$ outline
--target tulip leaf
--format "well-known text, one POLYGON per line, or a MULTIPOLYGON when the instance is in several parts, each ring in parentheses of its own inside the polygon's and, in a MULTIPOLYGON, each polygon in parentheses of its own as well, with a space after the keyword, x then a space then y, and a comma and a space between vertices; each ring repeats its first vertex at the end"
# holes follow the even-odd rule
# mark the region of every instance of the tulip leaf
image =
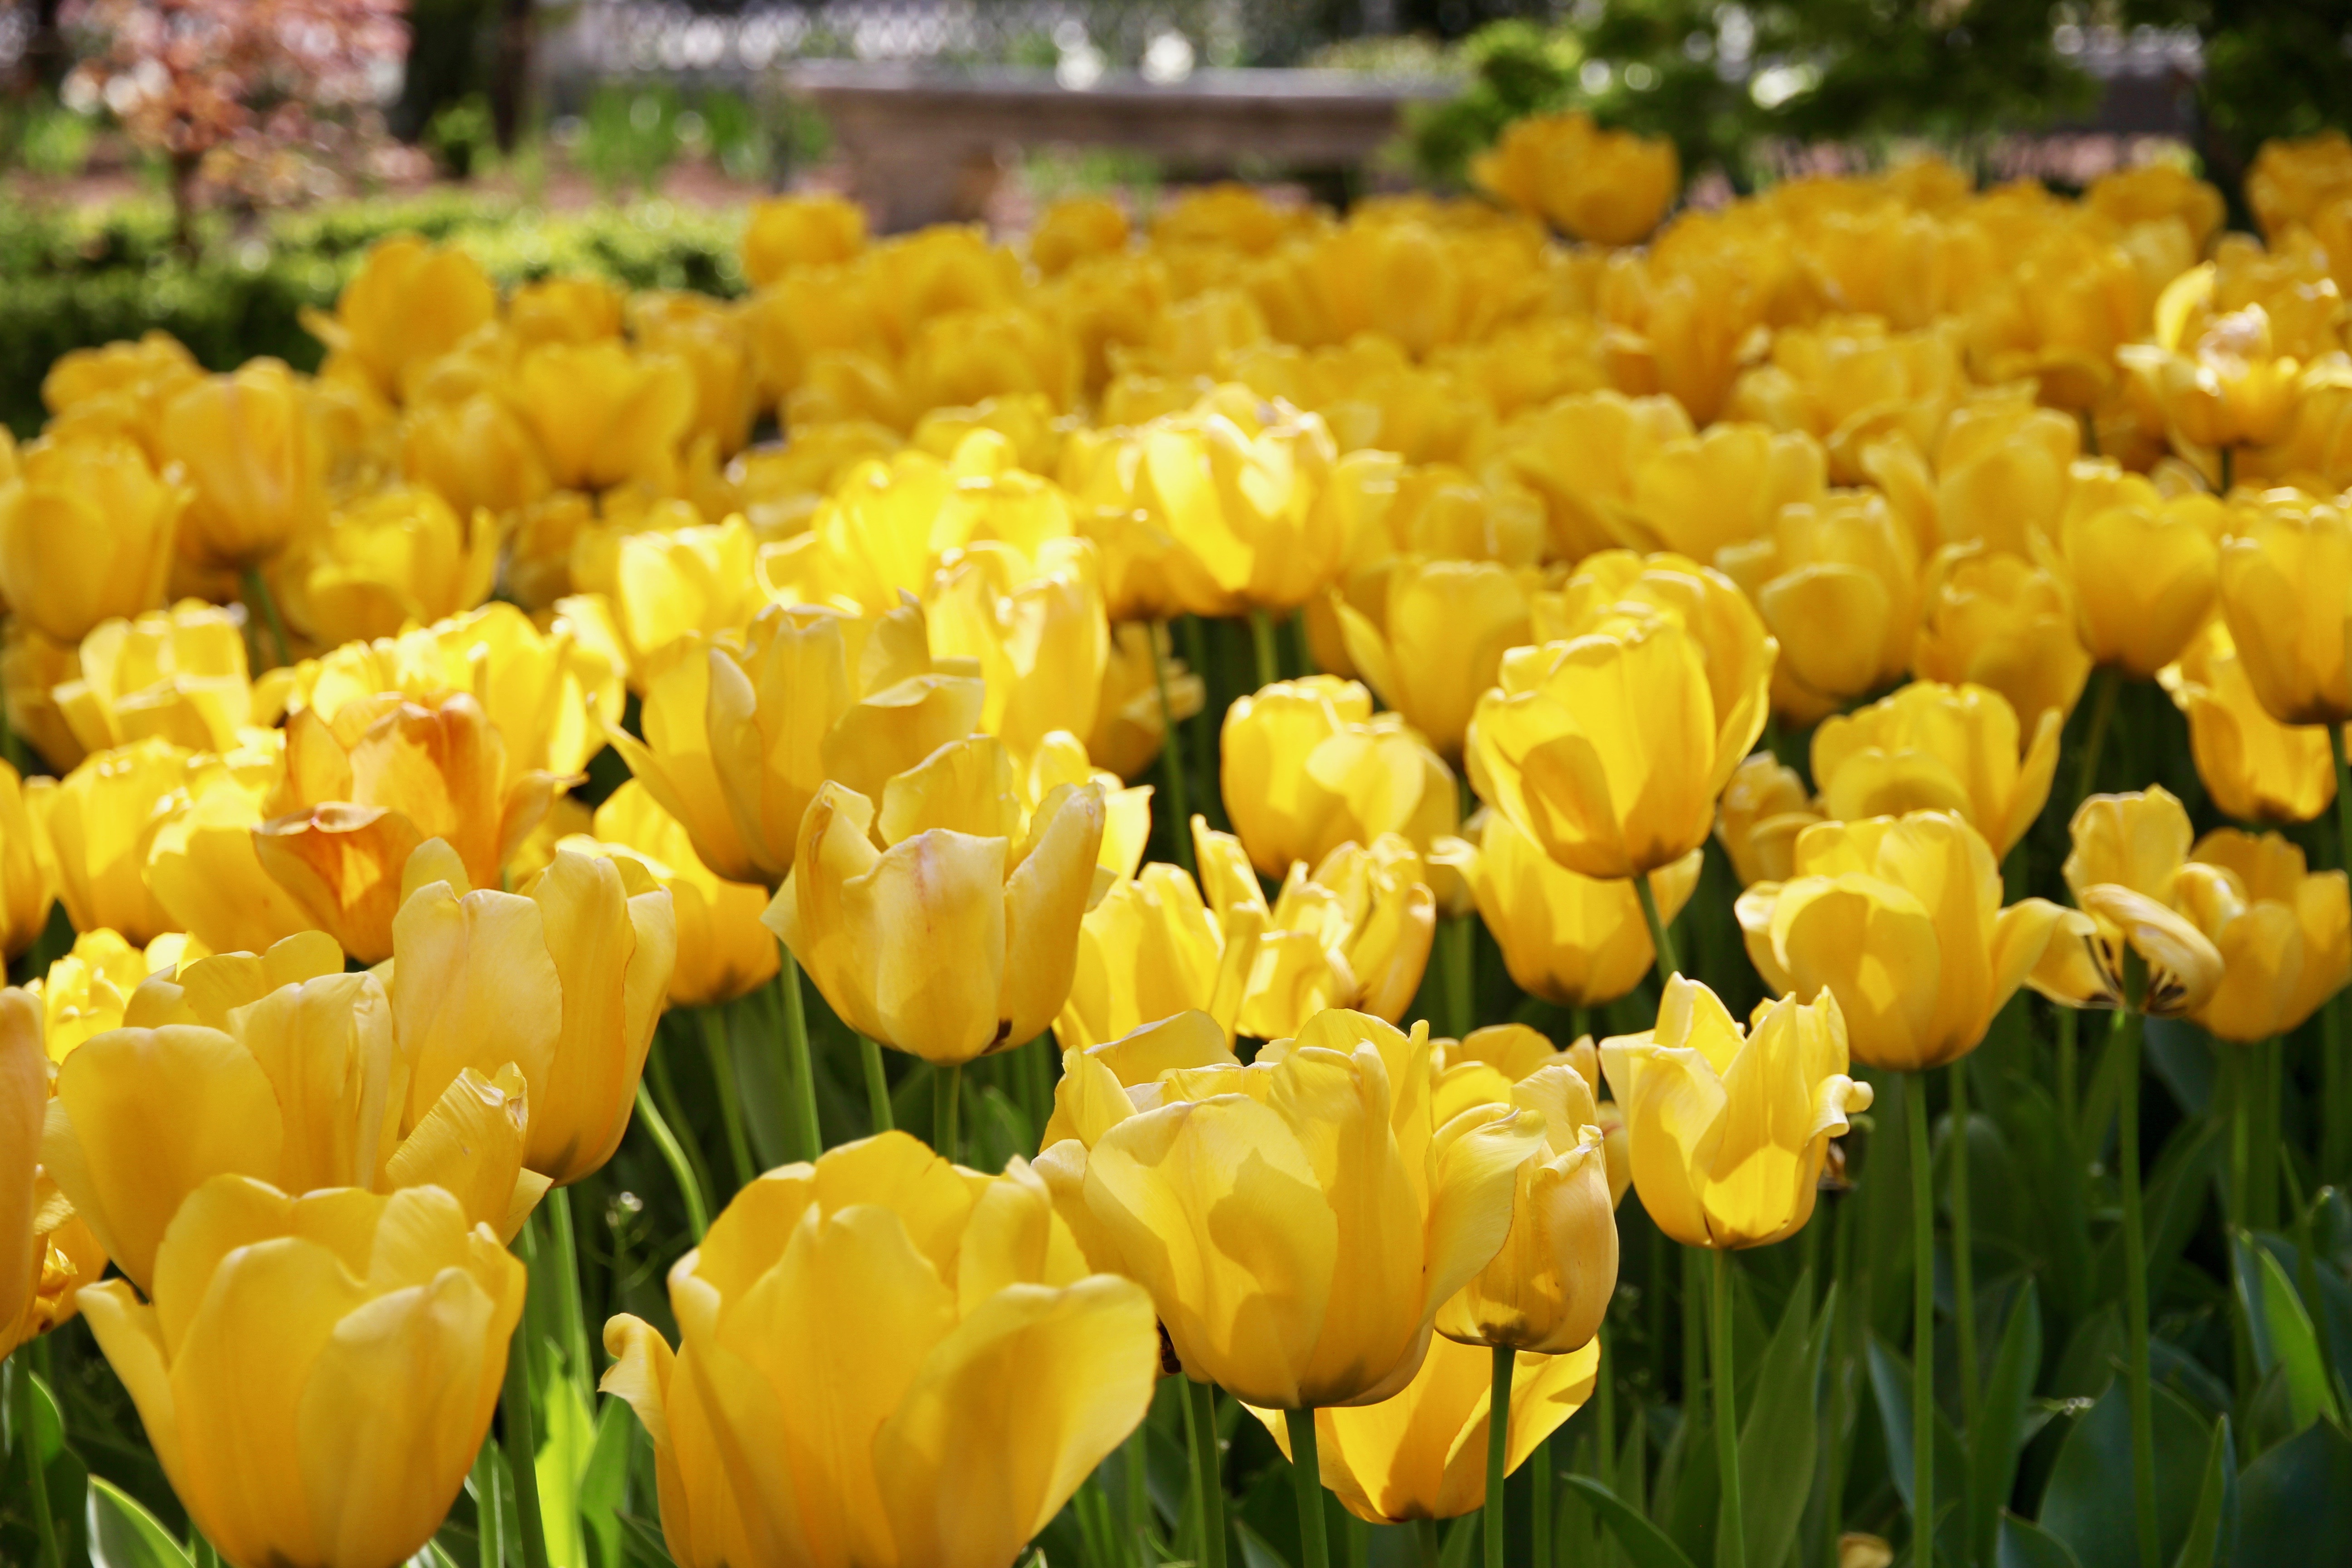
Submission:
POLYGON ((2220 1555, 2229 1484, 2234 1467, 2229 1419, 2225 1415, 2216 1421, 2207 1451, 2204 1477, 2199 1489, 2197 1507, 2173 1568, 2212 1568, 2220 1555))
POLYGON ((1657 1526, 1592 1478, 1570 1474, 1564 1479, 1597 1512, 1635 1568, 1694 1568, 1689 1557, 1657 1526))
MULTIPOLYGON (((2045 1491, 2039 1523, 2073 1547, 2084 1568, 2138 1568, 2128 1400, 2125 1380, 2118 1375, 2063 1438, 2045 1491)), ((2189 1533, 2210 1445, 2207 1422, 2173 1391, 2159 1384, 2152 1389, 2159 1543, 2170 1553, 2189 1533)))
POLYGON ((21 1402, 16 1387, 16 1378, 30 1379, 33 1448, 45 1468, 63 1450, 65 1436, 62 1412, 51 1390, 41 1378, 30 1371, 30 1357, 16 1357, 0 1363, 0 1437, 9 1458, 21 1465, 20 1454, 25 1439, 19 1430, 21 1402))
MULTIPOLYGON (((1880 1415, 1891 1479, 1915 1521, 1914 1418, 1911 1399, 1911 1369, 1908 1362, 1874 1334, 1867 1352, 1872 1387, 1880 1415)), ((1939 1407, 1934 1411, 1935 1472, 1934 1486, 1937 1554, 1958 1562, 1962 1555, 1963 1510, 1958 1505, 1966 1488, 1967 1457, 1957 1433, 1939 1407)))
POLYGON ((92 1477, 86 1498, 91 1568, 190 1568, 191 1559, 171 1534, 142 1505, 110 1482, 92 1477))
POLYGON ((1995 1568, 2082 1568, 2077 1556, 2066 1543, 2038 1526, 2013 1514, 2004 1513, 2000 1523, 1998 1553, 1994 1560, 1995 1568))
POLYGON ((2274 1366, 2282 1369, 2294 1430, 2299 1431, 2324 1415, 2340 1423, 2343 1416, 2330 1384, 2317 1333, 2302 1300, 2276 1257, 2241 1232, 2232 1237, 2237 1289, 2243 1303, 2257 1366, 2266 1375, 2274 1366))
POLYGON ((2242 1503, 2234 1561, 2244 1565, 2340 1562, 2352 1555, 2352 1442, 2332 1423, 2321 1421, 2260 1455, 2241 1477, 2242 1503))
POLYGON ((597 1545, 596 1560, 605 1563, 618 1563, 621 1550, 621 1531, 616 1513, 625 1499, 632 1445, 640 1428, 624 1401, 608 1399, 597 1415, 593 1444, 581 1477, 577 1500, 583 1528, 597 1545))
POLYGON ((1810 1496, 1820 1449, 1817 1440, 1821 1359, 1826 1347, 1826 1326, 1836 1308, 1834 1289, 1818 1319, 1812 1312, 1812 1275, 1807 1270, 1792 1290, 1779 1326, 1759 1363, 1740 1434, 1739 1462, 1745 1530, 1745 1560, 1750 1563, 1777 1563, 1790 1552, 1810 1496))
POLYGON ((1231 1521, 1234 1536, 1240 1548, 1239 1555, 1244 1568, 1291 1568, 1288 1561, 1261 1535, 1244 1521, 1236 1519, 1231 1521))
POLYGON ((623 1531, 622 1539, 626 1561, 638 1564, 643 1568, 677 1568, 667 1552, 666 1541, 658 1527, 633 1514, 622 1513, 616 1516, 623 1531))
POLYGON ((1472 1553, 1481 1537, 1481 1519, 1476 1515, 1465 1515, 1455 1519, 1445 1532, 1439 1557, 1439 1568, 1468 1568, 1472 1553))
POLYGON ((2043 1357, 2039 1294, 2030 1278, 2016 1299, 2003 1329, 1991 1375, 1982 1391, 1982 1399, 1969 1433, 1969 1534, 1973 1552, 1979 1561, 1989 1555, 1996 1541, 2002 1510, 2013 1488, 2018 1461, 2029 1436, 2026 1427, 2028 1401, 2043 1357))
POLYGON ((436 1542, 429 1542, 409 1560, 404 1568, 460 1568, 457 1559, 436 1542))

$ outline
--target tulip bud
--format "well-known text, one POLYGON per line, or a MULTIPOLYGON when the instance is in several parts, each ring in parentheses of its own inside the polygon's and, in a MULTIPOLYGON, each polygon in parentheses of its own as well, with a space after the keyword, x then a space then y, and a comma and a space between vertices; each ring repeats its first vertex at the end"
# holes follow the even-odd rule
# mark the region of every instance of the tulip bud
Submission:
POLYGON ((15 615, 47 637, 73 644, 108 618, 134 616, 163 604, 186 490, 157 475, 141 450, 125 437, 93 435, 82 438, 34 441, 16 455, 14 472, 0 471, 0 591, 15 615))
POLYGON ((1450 769, 1400 717, 1372 714, 1370 695, 1360 683, 1312 675, 1295 681, 1281 681, 1236 700, 1226 713, 1222 730, 1221 780, 1227 812, 1254 864, 1267 876, 1281 874, 1295 861, 1318 861, 1341 843, 1365 844, 1393 832, 1422 847, 1456 828, 1459 803, 1450 769))
POLYGON ((177 534, 180 556, 200 568, 238 570, 256 568, 277 555, 323 514, 325 457, 313 435, 302 384, 283 363, 257 358, 231 374, 210 376, 179 395, 163 411, 161 441, 163 458, 183 466, 194 492, 177 534))

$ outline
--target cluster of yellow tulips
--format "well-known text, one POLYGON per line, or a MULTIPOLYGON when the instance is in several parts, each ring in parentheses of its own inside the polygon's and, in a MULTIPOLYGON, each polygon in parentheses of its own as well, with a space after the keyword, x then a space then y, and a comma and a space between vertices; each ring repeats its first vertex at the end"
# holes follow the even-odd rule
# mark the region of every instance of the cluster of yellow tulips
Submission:
MULTIPOLYGON (((2098 179, 2078 200, 1922 163, 1678 213, 1672 152, 1563 117, 1521 123, 1481 166, 1486 199, 1375 198, 1341 218, 1225 186, 1176 195, 1139 230, 1108 200, 1066 199, 1009 245, 961 227, 877 240, 844 200, 790 196, 748 215, 740 301, 551 278, 501 293, 466 253, 404 237, 374 248, 317 333, 324 363, 206 372, 167 336, 68 354, 47 375, 41 436, 0 445, 1 685, 0 935, 21 984, 0 996, 0 1311, 13 1463, 0 1539, 58 1568, 80 1535, 175 1536, 102 1467, 79 1520, 39 1432, 71 1426, 46 1336, 79 1317, 120 1382, 202 1562, 247 1568, 445 1568, 465 1543, 520 1568, 1012 1568, 1041 1538, 1089 1564, 1389 1562, 1373 1525, 1462 1561, 1778 1563, 2011 1563, 2083 1526, 2007 1514, 2034 1365, 2010 1364, 2036 1308, 1979 1290, 1969 1057, 1990 1039, 2011 1065, 1978 1093, 2046 1100, 2077 1230, 2116 1237, 2109 1340, 2129 1405, 2118 1562, 2212 1563, 2219 1523, 2162 1497, 2149 1247, 2178 1255, 2191 1198, 2142 1170, 2141 1057, 2199 1039, 2233 1284, 2216 1332, 2259 1397, 2341 1424, 2327 1229, 2352 1150, 2352 905, 2328 805, 2352 821, 2343 733, 2352 710, 2352 142, 2267 146, 2246 188, 2263 237, 2224 232, 2221 193, 2165 164, 2098 179), (1870 1349, 1894 1493, 1848 1497, 1858 1302, 1822 1290, 1819 1197, 1853 1184, 1843 1142, 1885 1094, 1900 1124, 1867 1138, 1912 1341, 1870 1349), (1296 1517, 1228 1497, 1245 1413, 1289 1464, 1296 1517), (2116 1016, 2085 1095, 2075 1009, 2116 1016), (1691 1520, 1644 1500, 1654 1438, 1691 1520), (1966 1477, 1930 1436, 1944 1407, 1965 1419, 1966 1477), (1801 1237, 1803 1264, 1747 1266, 1732 1256, 1801 1237), (690 1019, 710 1075, 679 1092, 690 1019), (2292 1264, 2249 1239, 2300 1225, 2292 1264), (1988 1371, 1978 1316, 2010 1320, 1988 1371)), ((1832 1278, 1852 1297, 1858 1239, 1842 1225, 1832 1278)))

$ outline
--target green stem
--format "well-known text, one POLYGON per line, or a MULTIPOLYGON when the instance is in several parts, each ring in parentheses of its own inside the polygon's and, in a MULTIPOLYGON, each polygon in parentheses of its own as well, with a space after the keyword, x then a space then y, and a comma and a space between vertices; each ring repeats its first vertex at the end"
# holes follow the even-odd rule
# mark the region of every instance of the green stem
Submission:
POLYGON ((557 1296, 558 1328, 567 1362, 583 1408, 593 1414, 595 1404, 579 1267, 571 1191, 567 1186, 551 1190, 544 1206, 550 1217, 554 1254, 551 1266, 560 1282, 557 1296))
POLYGON ((2138 1112, 2142 1026, 2140 1014, 2127 1007, 2116 1012, 2115 1048, 2124 1053, 2118 1070, 2120 1089, 2117 1106, 2118 1177, 2123 1212, 2126 1308, 2126 1363, 2137 1552, 2141 1568, 2161 1568, 2154 1447, 2146 1248, 2140 1173, 2138 1112))
MULTIPOLYGON (((1300 1568, 1328 1568, 1328 1531, 1319 1472, 1319 1456, 1313 1408, 1286 1410, 1286 1420, 1290 1444, 1294 1487, 1297 1508, 1301 1547, 1300 1568)), ((1490 1568, 1500 1562, 1497 1547, 1490 1547, 1487 1560, 1490 1568)), ((1493 1458, 1494 1445, 1490 1442, 1489 1477, 1499 1461, 1493 1458)), ((1490 1497, 1489 1509, 1496 1505, 1490 1497)))
POLYGON ((498 1481, 499 1468, 496 1459, 495 1437, 486 1438, 475 1463, 473 1474, 476 1488, 478 1568, 504 1568, 504 1549, 503 1497, 498 1481))
POLYGON ((2219 484, 2216 494, 2226 496, 2234 486, 2234 446, 2225 443, 2217 447, 2219 474, 2219 484))
POLYGON ((1704 1280, 1697 1248, 1677 1247, 1682 1266, 1683 1409, 1687 1415, 1697 1412, 1706 1384, 1706 1371, 1705 1341, 1708 1328, 1704 1280))
POLYGON ((1711 1375, 1713 1383, 1722 1514, 1718 1563, 1732 1568, 1746 1568, 1746 1548, 1736 1395, 1733 1274, 1729 1250, 1717 1247, 1713 1252, 1712 1318, 1713 1321, 1711 1375))
POLYGON ((786 1121, 790 1156, 796 1161, 814 1161, 823 1152, 824 1145, 816 1111, 813 1070, 801 985, 801 972, 796 959, 787 947, 782 952, 778 979, 782 997, 784 1066, 788 1101, 786 1121))
POLYGON ((1925 1077, 1911 1072, 1901 1079, 1907 1128, 1913 1195, 1914 1263, 1914 1312, 1912 1442, 1914 1456, 1913 1531, 1912 1562, 1916 1568, 1932 1568, 1933 1548, 1935 1434, 1934 1350, 1935 1205, 1925 1077))
POLYGON ((871 1131, 877 1133, 893 1130, 895 1123, 886 1068, 879 1043, 861 1034, 858 1037, 865 1081, 868 1097, 871 1131))
POLYGON ((1977 1323, 1974 1309, 1971 1207, 1969 1137, 1969 1111, 1967 1058, 1956 1058, 1948 1067, 1953 1136, 1950 1176, 1951 1247, 1956 1303, 1956 1324, 1960 1375, 1959 1397, 1964 1422, 1973 1423, 1976 1408, 1978 1363, 1977 1323))
POLYGON ((523 1568, 550 1568, 535 1469, 536 1443, 532 1405, 531 1363, 529 1342, 529 1316, 519 1322, 509 1349, 501 1406, 504 1426, 503 1440, 516 1505, 523 1568))
POLYGON ((1253 607, 1248 614, 1258 686, 1261 690, 1280 679, 1279 663, 1273 621, 1265 610, 1253 607))
POLYGON ((2250 1152, 2253 1140, 2254 1101, 2262 1071, 2251 1047, 2230 1048, 2225 1046, 2215 1052, 2218 1061, 2226 1064, 2225 1074, 2231 1097, 2229 1204, 2226 1217, 2232 1230, 2248 1228, 2250 1208, 2250 1152))
MULTIPOLYGON (((2341 990, 2327 1003, 2324 1038, 2322 1130, 2322 1170, 2326 1180, 2342 1180, 2347 1164, 2352 1163, 2352 1065, 2346 1062, 2346 1045, 2352 1033, 2346 1026, 2347 997, 2341 990)), ((2326 724, 2336 784, 2336 801, 2338 823, 2337 868, 2352 869, 2352 767, 2348 767, 2343 726, 2326 724)))
POLYGON ((758 1173, 750 1145, 724 1020, 716 1007, 705 1006, 694 1009, 718 1099, 738 1189, 749 1184, 758 1173))
POLYGON ((2062 1125, 2070 1138, 2080 1138, 2077 1057, 2077 1035, 2079 1014, 2070 1006, 2057 1009, 2056 1026, 2056 1089, 2062 1125))
POLYGON ((258 568, 248 567, 243 574, 243 591, 248 605, 258 608, 270 632, 278 666, 291 664, 290 645, 275 599, 258 568))
POLYGON ((951 1161, 959 1158, 959 1112, 963 1066, 960 1063, 938 1068, 934 1077, 934 1147, 936 1152, 951 1161))
POLYGON ((1678 960, 1668 927, 1662 919, 1650 878, 1645 874, 1633 879, 1638 900, 1654 944, 1656 973, 1662 981, 1680 973, 1678 960))
POLYGON ((1181 725, 1172 711, 1165 660, 1161 656, 1159 640, 1164 626, 1146 623, 1146 640, 1152 658, 1163 736, 1160 762, 1167 787, 1178 863, 1190 874, 1198 877, 1190 829, 1189 791, 1181 725))
POLYGON ((1434 1518, 1422 1518, 1412 1522, 1417 1568, 1440 1568, 1443 1559, 1440 1526, 1434 1518))
POLYGON ((647 1129, 681 1192, 694 1237, 698 1245, 709 1228, 709 1208, 683 1147, 655 1103, 645 1083, 641 1080, 636 1093, 636 1114, 647 1129))
POLYGON ((1849 1206, 1841 1199, 1836 1203, 1832 1268, 1837 1283, 1832 1309, 1838 1316, 1832 1329, 1832 1372, 1827 1425, 1827 1482, 1823 1493, 1826 1508, 1826 1561, 1834 1568, 1841 1557, 1839 1539, 1843 1531, 1843 1505, 1849 1449, 1846 1436, 1849 1424, 1853 1358, 1849 1338, 1855 1317, 1854 1299, 1858 1289, 1853 1270, 1852 1240, 1853 1223, 1849 1206))
POLYGON ((1553 1542, 1553 1459, 1550 1438, 1547 1437, 1538 1445, 1532 1456, 1530 1525, 1532 1544, 1531 1560, 1538 1568, 1552 1568, 1556 1556, 1553 1542))
POLYGON ((1475 914, 1440 921, 1441 958, 1449 1030, 1456 1039, 1465 1038, 1475 1028, 1475 914))
MULTIPOLYGON (((1213 1385, 1187 1380, 1186 1392, 1191 1408, 1191 1424, 1199 1481, 1202 1533, 1200 1568, 1226 1568, 1226 1531, 1221 1464, 1213 1385)), ((1309 1452, 1313 1449, 1310 1427, 1309 1452)))
POLYGON ((65 1568, 42 1465, 34 1436, 36 1406, 31 1348, 28 1342, 24 1353, 16 1357, 13 1379, 16 1409, 14 1425, 17 1441, 22 1446, 34 1528, 47 1568, 65 1568))
POLYGON ((1512 1383, 1517 1353, 1513 1346, 1497 1346, 1491 1349, 1490 1398, 1486 1457, 1486 1479, 1483 1522, 1485 1568, 1503 1568, 1505 1558, 1506 1516, 1506 1488, 1512 1383))
POLYGON ((1122 1500, 1126 1540, 1137 1568, 1150 1568, 1153 1561, 1148 1542, 1151 1507, 1149 1495, 1147 1429, 1139 1426, 1124 1446, 1126 1471, 1122 1500))
POLYGON ((2075 799, 2077 805, 2093 793, 2108 731, 2112 725, 2121 689, 2121 674, 2116 666, 2104 666, 2096 672, 2096 692, 2078 769, 2075 799))

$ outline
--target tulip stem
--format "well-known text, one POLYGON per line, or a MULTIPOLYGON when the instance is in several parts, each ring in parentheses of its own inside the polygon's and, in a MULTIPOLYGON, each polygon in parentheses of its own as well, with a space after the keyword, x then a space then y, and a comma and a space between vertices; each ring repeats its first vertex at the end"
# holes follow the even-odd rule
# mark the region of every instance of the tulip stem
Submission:
POLYGON ((2078 1013, 2070 1006, 2057 1009, 2056 1064, 2057 1097, 2062 1126, 2070 1138, 2080 1138, 2078 1097, 2077 1048, 2078 1013))
MULTIPOLYGON (((1319 1458, 1314 1410, 1310 1407, 1286 1411, 1301 1542, 1300 1568, 1328 1568, 1328 1527, 1319 1477, 1319 1458)), ((1499 1563, 1498 1542, 1488 1550, 1488 1568, 1499 1563)), ((1495 1447, 1490 1440, 1489 1475, 1491 1480, 1497 1462, 1495 1447)), ((1490 1495, 1489 1510, 1498 1510, 1498 1500, 1490 1495)))
POLYGON ((2138 1117, 2142 1022, 2140 1014, 2127 1006, 2116 1012, 2114 1048, 2124 1054, 2118 1068, 2119 1093, 2117 1105, 2118 1178, 2123 1212, 2126 1304, 2126 1370, 2131 1432, 2135 1512, 2140 1568, 2161 1568, 2154 1448, 2146 1248, 2141 1186, 2138 1117))
POLYGON ((641 1081, 636 1091, 635 1114, 643 1121, 679 1188, 696 1241, 698 1245, 709 1228, 708 1206, 682 1145, 655 1103, 645 1084, 641 1081))
POLYGON ((2075 799, 2077 805, 2093 793, 2109 730, 2111 729, 2121 689, 2121 673, 2117 667, 2109 664, 2099 668, 2096 677, 2097 687, 2078 769, 2075 799))
POLYGON ((1486 1479, 1483 1521, 1485 1568, 1503 1568, 1505 1558, 1506 1521, 1506 1488, 1512 1383, 1517 1353, 1515 1346, 1492 1347, 1489 1416, 1487 1426, 1486 1479))
POLYGON ((872 1133, 892 1131, 896 1125, 887 1079, 880 1046, 875 1039, 861 1034, 858 1038, 869 1107, 872 1133))
POLYGON ((715 1006, 694 1008, 719 1102, 738 1190, 749 1184, 757 1173, 751 1152, 724 1022, 715 1006))
MULTIPOLYGON (((2342 1182, 2346 1164, 2352 1160, 2352 1071, 2345 1060, 2345 1042, 2352 1031, 2345 1027, 2347 1004, 2345 993, 2340 990, 2326 1005, 2322 1105, 2321 1169, 2328 1180, 2342 1182)), ((2352 766, 2348 766, 2343 726, 2331 723, 2326 726, 2336 784, 2336 800, 2338 822, 2337 868, 2352 869, 2352 766)))
POLYGON ((813 1071, 798 961, 787 947, 783 952, 778 979, 783 1003, 786 1091, 789 1098, 787 1126, 793 1142, 798 1146, 790 1151, 794 1160, 814 1161, 823 1152, 824 1144, 817 1116, 813 1071))
POLYGON ((1680 973, 1678 960, 1668 927, 1662 919, 1650 877, 1644 873, 1632 879, 1654 945, 1656 972, 1662 981, 1680 973))
POLYGON ((503 1568, 505 1534, 502 1520, 503 1499, 499 1481, 499 1466, 496 1457, 496 1438, 487 1439, 478 1455, 471 1475, 476 1490, 477 1527, 477 1568, 503 1568))
POLYGON ((1554 1459, 1549 1436, 1538 1443, 1532 1455, 1530 1525, 1532 1544, 1531 1560, 1537 1568, 1552 1568, 1556 1555, 1553 1545, 1553 1505, 1554 1459))
POLYGON ((1197 878, 1197 868, 1190 833, 1189 789, 1182 744, 1181 727, 1172 710, 1166 665, 1160 649, 1160 638, 1165 630, 1165 622, 1146 625, 1146 639, 1152 661, 1163 735, 1160 759, 1168 790, 1177 861, 1188 874, 1197 878))
POLYGON ((594 1385, 581 1288, 577 1245, 570 1188, 558 1186, 549 1193, 544 1206, 548 1214, 553 1253, 551 1267, 560 1282, 557 1301, 561 1342, 583 1407, 592 1413, 595 1408, 594 1385))
POLYGON ((953 1162, 958 1157, 959 1117, 962 1065, 959 1063, 936 1069, 934 1079, 934 1145, 936 1153, 953 1162))
POLYGON ((278 666, 291 664, 290 645, 275 599, 258 568, 247 567, 243 574, 243 592, 248 605, 258 609, 270 633, 278 666))
POLYGON ((1968 1060, 1965 1057, 1953 1060, 1948 1068, 1952 1128, 1950 1179, 1951 1248, 1960 1380, 1959 1393, 1964 1422, 1974 1423, 1978 1349, 1973 1292, 1972 1236, 1969 1178, 1968 1060))
POLYGON ((1248 612, 1258 686, 1261 690, 1279 680, 1280 674, 1275 626, 1268 613, 1262 608, 1253 608, 1248 612))
POLYGON ((528 1316, 519 1321, 509 1349, 501 1406, 504 1425, 503 1440, 515 1496, 515 1510, 520 1540, 523 1568, 550 1568, 535 1468, 536 1447, 530 1386, 530 1321, 528 1316))
MULTIPOLYGON (((1192 1442, 1200 1515, 1200 1568, 1226 1568, 1226 1532, 1221 1466, 1213 1384, 1186 1380, 1188 1426, 1192 1442)), ((1313 1437, 1310 1415, 1307 1452, 1311 1455, 1313 1437)), ((1294 1457, 1297 1452, 1294 1426, 1294 1457)))
POLYGON ((1746 1552, 1734 1359, 1734 1277, 1729 1250, 1718 1247, 1712 1250, 1713 1268, 1712 1312, 1713 1327, 1710 1373, 1713 1383, 1718 1466, 1721 1480, 1720 1563, 1731 1568, 1746 1568, 1746 1552))
POLYGON ((2226 497, 2233 487, 2235 464, 2234 445, 2223 443, 2217 447, 2219 483, 2216 494, 2226 497))
POLYGON ((36 1402, 34 1393, 33 1355, 29 1341, 16 1359, 12 1381, 16 1405, 13 1425, 17 1443, 22 1447, 35 1532, 42 1549, 42 1560, 47 1568, 64 1568, 63 1555, 57 1535, 44 1471, 34 1436, 36 1402))
POLYGON ((1451 1031, 1456 1039, 1465 1038, 1475 1026, 1475 916, 1467 915, 1440 921, 1444 991, 1451 1031))
POLYGON ((1914 1473, 1912 1562, 1916 1568, 1932 1568, 1933 1550, 1935 1436, 1936 1433, 1934 1319, 1935 1306, 1935 1205, 1925 1076, 1916 1072, 1902 1075, 1913 1202, 1914 1258, 1914 1325, 1911 1437, 1914 1473))

